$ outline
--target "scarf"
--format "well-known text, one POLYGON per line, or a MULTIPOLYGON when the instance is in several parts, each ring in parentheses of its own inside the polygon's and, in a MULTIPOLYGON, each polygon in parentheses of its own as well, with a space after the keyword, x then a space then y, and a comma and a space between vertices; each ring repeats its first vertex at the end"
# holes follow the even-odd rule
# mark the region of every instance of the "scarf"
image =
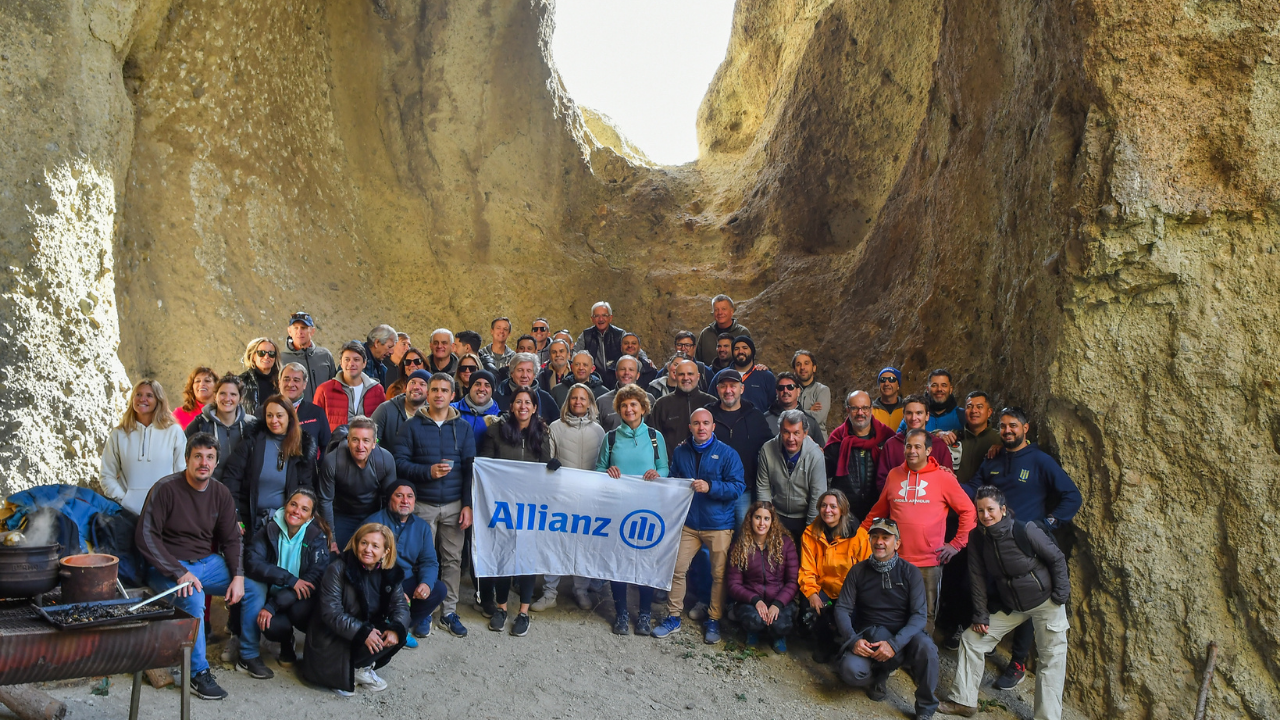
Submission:
POLYGON ((274 515, 274 521, 282 531, 277 541, 277 565, 295 577, 299 576, 301 563, 302 549, 307 528, 313 520, 309 520, 301 526, 295 534, 290 539, 287 525, 285 521, 285 508, 279 508, 274 515))
POLYGON ((480 415, 486 412, 495 405, 492 395, 485 404, 480 406, 475 405, 469 395, 464 397, 464 402, 473 410, 474 414, 480 415))
POLYGON ((898 560, 898 555, 895 553, 889 560, 883 561, 876 560, 873 556, 867 559, 874 571, 881 573, 882 579, 882 588, 887 589, 892 589, 892 582, 889 578, 889 573, 896 567, 898 560))
POLYGON ((693 445, 694 449, 700 453, 704 451, 713 443, 715 439, 714 435, 710 436, 706 442, 700 445, 695 443, 692 437, 690 437, 690 444, 693 445))
POLYGON ((861 438, 853 434, 851 423, 847 420, 834 430, 828 439, 826 447, 839 444, 839 454, 837 459, 835 476, 840 477, 849 475, 848 467, 850 454, 854 449, 870 451, 872 458, 873 464, 878 463, 881 447, 895 432, 873 417, 871 421, 871 433, 869 437, 861 438))

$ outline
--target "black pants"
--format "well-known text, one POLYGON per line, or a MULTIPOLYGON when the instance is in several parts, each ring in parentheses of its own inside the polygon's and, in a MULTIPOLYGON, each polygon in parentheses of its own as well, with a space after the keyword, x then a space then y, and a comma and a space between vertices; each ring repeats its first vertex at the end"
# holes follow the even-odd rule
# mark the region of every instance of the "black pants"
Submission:
POLYGON ((643 615, 651 614, 651 610, 655 589, 650 587, 629 584, 610 580, 610 589, 614 602, 616 615, 629 615, 628 608, 628 589, 635 587, 638 593, 638 614, 643 615))
MULTIPOLYGON (((895 670, 904 666, 909 670, 917 685, 915 708, 917 716, 927 716, 933 713, 939 705, 935 692, 939 674, 937 648, 929 637, 922 632, 917 634, 888 661, 882 662, 856 655, 848 649, 838 663, 839 676, 850 686, 863 688, 885 679, 895 670)), ((863 631, 861 637, 871 643, 892 639, 893 633, 878 625, 863 631)))
POLYGON ((262 631, 262 635, 272 642, 292 642, 295 629, 306 632, 313 612, 315 596, 304 599, 299 599, 273 614, 271 621, 266 629, 262 631))
POLYGON ((791 535, 798 552, 802 545, 802 540, 803 534, 808 524, 803 519, 795 518, 797 519, 790 518, 780 515, 777 516, 783 526, 791 535))
POLYGON ((399 637, 396 646, 386 647, 376 653, 370 653, 364 643, 352 643, 352 668, 360 668, 372 666, 375 670, 385 666, 398 651, 404 647, 407 638, 399 637))
POLYGON ((795 608, 791 604, 781 607, 778 616, 772 624, 766 624, 760 616, 754 604, 736 603, 736 616, 740 625, 749 633, 764 634, 774 638, 782 638, 791 634, 795 608))
POLYGON ((948 635, 957 628, 966 628, 971 624, 973 615, 972 600, 968 569, 968 548, 965 548, 943 567, 941 586, 938 603, 936 627, 948 635))
MULTIPOLYGON (((479 589, 482 603, 491 601, 501 605, 507 603, 511 589, 513 577, 479 578, 479 589)), ((531 603, 536 579, 535 575, 523 575, 514 577, 521 604, 531 603)))
POLYGON ((1012 631, 1011 652, 1011 660, 1025 665, 1030 653, 1034 639, 1034 627, 1032 621, 1029 619, 1012 631))

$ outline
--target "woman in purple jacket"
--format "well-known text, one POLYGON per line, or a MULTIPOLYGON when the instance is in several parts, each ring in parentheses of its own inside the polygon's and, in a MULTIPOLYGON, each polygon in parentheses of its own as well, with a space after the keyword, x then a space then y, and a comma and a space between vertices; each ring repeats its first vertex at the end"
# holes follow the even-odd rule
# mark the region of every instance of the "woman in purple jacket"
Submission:
POLYGON ((736 617, 747 633, 747 644, 758 643, 760 633, 765 632, 773 638, 772 647, 777 654, 787 653, 786 636, 791 632, 795 609, 792 603, 798 592, 799 559, 793 540, 779 521, 771 503, 757 501, 749 507, 745 520, 730 549, 726 574, 727 592, 735 607, 736 617))

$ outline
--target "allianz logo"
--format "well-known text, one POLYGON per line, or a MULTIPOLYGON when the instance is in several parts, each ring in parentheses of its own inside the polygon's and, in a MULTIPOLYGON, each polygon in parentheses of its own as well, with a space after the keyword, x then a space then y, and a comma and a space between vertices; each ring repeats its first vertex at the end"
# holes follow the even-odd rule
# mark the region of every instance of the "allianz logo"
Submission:
MULTIPOLYGON (((494 509, 487 528, 493 529, 500 526, 513 531, 555 532, 597 537, 611 537, 610 529, 614 522, 613 518, 561 512, 551 512, 548 505, 531 503, 510 503, 506 501, 494 501, 494 509)), ((651 510, 642 509, 633 511, 626 515, 618 525, 622 529, 618 536, 626 545, 639 550, 649 549, 658 545, 665 536, 665 522, 659 514, 651 510)))

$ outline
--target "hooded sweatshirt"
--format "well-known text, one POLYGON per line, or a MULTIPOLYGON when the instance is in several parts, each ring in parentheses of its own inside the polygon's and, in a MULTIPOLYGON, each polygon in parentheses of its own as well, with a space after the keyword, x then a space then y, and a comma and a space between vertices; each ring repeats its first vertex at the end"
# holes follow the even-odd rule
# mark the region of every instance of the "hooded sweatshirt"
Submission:
MULTIPOLYGON (((887 478, 891 470, 904 464, 905 460, 905 429, 887 440, 882 447, 877 464, 877 484, 879 489, 883 489, 887 478)), ((949 471, 952 469, 952 455, 949 449, 943 441, 935 437, 931 439, 930 456, 938 462, 939 466, 949 471)))
POLYGON ((320 385, 315 392, 314 403, 324 411, 332 431, 359 415, 371 417, 379 406, 386 400, 385 392, 378 381, 362 373, 357 384, 348 385, 341 374, 320 385))
POLYGON ((251 433, 258 423, 256 418, 246 414, 242 407, 238 407, 236 418, 228 425, 222 423, 216 416, 217 404, 208 404, 197 419, 191 422, 184 431, 188 440, 201 431, 215 436, 219 444, 218 464, 214 473, 214 479, 221 481, 224 468, 230 457, 237 447, 241 439, 251 433))
POLYGON ((960 516, 957 534, 950 544, 957 550, 964 549, 968 542, 970 531, 976 526, 976 514, 973 504, 951 472, 939 466, 935 458, 930 455, 923 470, 914 471, 903 465, 896 467, 889 473, 885 487, 879 499, 863 521, 862 529, 869 528, 874 518, 885 517, 893 519, 897 524, 901 539, 899 556, 918 567, 936 567, 938 562, 935 550, 943 545, 948 511, 953 510, 960 516))
POLYGON ((1008 507, 1015 517, 1024 522, 1040 522, 1050 516, 1060 522, 1070 521, 1081 507, 1082 499, 1078 488, 1057 462, 1033 443, 1016 452, 1005 450, 992 459, 986 459, 964 488, 972 497, 980 485, 994 485, 1001 489, 1006 498, 1008 507))
POLYGON ((105 496, 117 502, 130 511, 140 514, 147 495, 153 485, 163 477, 185 470, 185 451, 186 439, 182 427, 175 423, 159 430, 154 422, 149 427, 138 423, 131 433, 118 427, 111 430, 101 458, 100 481, 105 496))

